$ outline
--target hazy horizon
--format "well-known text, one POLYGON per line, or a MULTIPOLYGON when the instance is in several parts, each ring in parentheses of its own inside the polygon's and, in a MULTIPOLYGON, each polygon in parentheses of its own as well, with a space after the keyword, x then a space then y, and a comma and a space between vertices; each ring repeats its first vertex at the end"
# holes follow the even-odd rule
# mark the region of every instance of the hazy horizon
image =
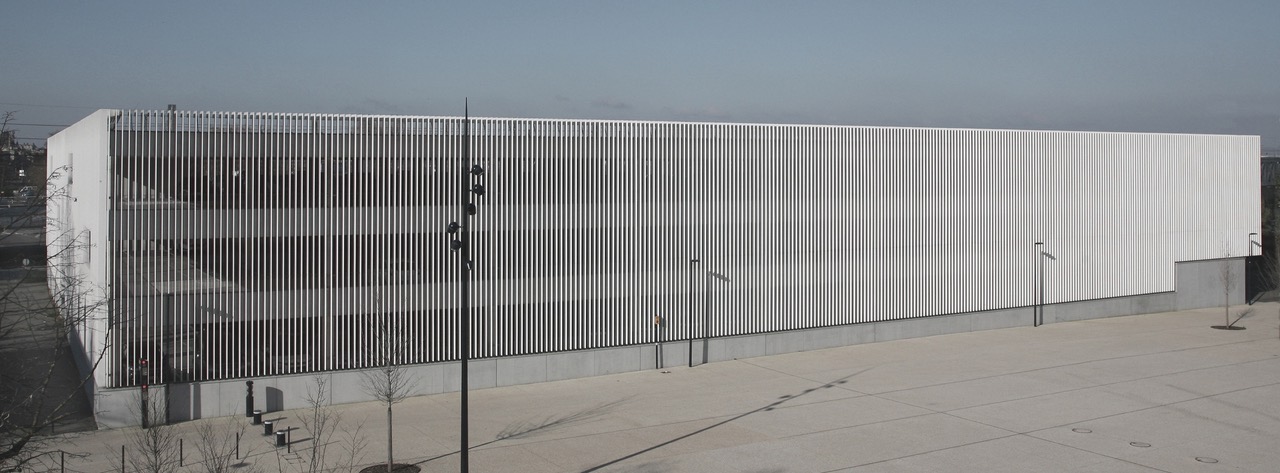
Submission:
MULTIPOLYGON (((67 126, 98 108, 161 109, 171 103, 185 110, 459 116, 468 97, 473 117, 560 118, 1226 134, 1261 135, 1263 149, 1280 148, 1280 24, 1280 3, 1259 1, 1216 3, 1164 1, 1037 3, 988 1, 967 3, 929 2, 484 2, 464 4, 402 2, 160 3, 19 2, 8 3, 9 28, 3 30, 5 79, 0 85, 0 110, 18 112, 14 123, 67 126)), ((17 125, 17 135, 29 143, 60 128, 17 125)))

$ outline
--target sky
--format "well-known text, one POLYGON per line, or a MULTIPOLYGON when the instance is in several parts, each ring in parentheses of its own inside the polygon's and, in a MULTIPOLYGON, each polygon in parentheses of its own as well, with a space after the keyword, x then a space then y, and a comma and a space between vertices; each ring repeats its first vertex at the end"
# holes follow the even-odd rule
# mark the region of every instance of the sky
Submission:
MULTIPOLYGON (((1263 149, 1280 149, 1280 1, 1035 1, 502 1, 442 2, 424 1, 169 1, 85 2, 9 0, 3 3, 0 39, 0 111, 17 111, 14 124, 69 125, 99 108, 164 109, 169 103, 185 110, 394 114, 460 116, 468 99, 472 116, 1161 132, 1261 135, 1263 149)), ((39 139, 60 128, 14 125, 19 137, 39 139)))

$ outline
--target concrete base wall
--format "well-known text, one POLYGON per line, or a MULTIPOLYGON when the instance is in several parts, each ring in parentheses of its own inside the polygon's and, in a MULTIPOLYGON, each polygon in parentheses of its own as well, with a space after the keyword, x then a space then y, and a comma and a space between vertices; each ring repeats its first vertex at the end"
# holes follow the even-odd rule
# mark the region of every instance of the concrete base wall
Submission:
POLYGON ((1243 304, 1246 300, 1245 295, 1246 267, 1244 258, 1232 258, 1183 262, 1176 265, 1176 297, 1178 309, 1186 309, 1222 306, 1228 296, 1224 294, 1224 282, 1231 286, 1228 289, 1230 305, 1243 304))
MULTIPOLYGON (((1033 307, 1016 308, 711 339, 589 350, 474 360, 469 364, 469 388, 477 389, 551 381, 688 365, 691 355, 694 364, 901 339, 1032 325, 1033 307)), ((1244 260, 1238 259, 1185 262, 1177 264, 1177 291, 1047 305, 1044 309, 1044 323, 1049 323, 1220 306, 1223 298, 1223 268, 1238 281, 1231 290, 1232 304, 1244 303, 1244 260)), ((368 401, 372 397, 362 391, 362 372, 345 371, 256 379, 253 389, 254 407, 269 412, 303 408, 317 376, 326 380, 332 404, 368 401)), ((198 418, 245 414, 246 380, 228 380, 152 387, 152 395, 167 392, 169 421, 174 422, 198 418)), ((141 424, 139 389, 99 389, 94 404, 100 429, 141 424)), ((457 362, 404 367, 417 382, 415 394, 431 394, 459 391, 460 368, 457 362)))

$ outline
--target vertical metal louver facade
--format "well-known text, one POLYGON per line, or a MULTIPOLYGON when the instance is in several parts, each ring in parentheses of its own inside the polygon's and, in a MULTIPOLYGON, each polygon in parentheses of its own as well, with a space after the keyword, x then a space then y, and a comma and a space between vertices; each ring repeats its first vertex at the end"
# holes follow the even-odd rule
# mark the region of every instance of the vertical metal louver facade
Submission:
MULTIPOLYGON (((470 119, 470 160, 485 166, 485 193, 472 220, 473 290, 471 357, 494 357, 777 331, 1027 306, 1036 300, 1037 241, 1052 258, 1045 263, 1045 302, 1054 303, 1173 291, 1177 261, 1245 256, 1259 227, 1258 137, 1122 133, 513 119, 470 119)), ((109 386, 134 385, 137 359, 155 360, 152 382, 224 379, 371 367, 379 323, 410 342, 401 362, 424 363, 458 359, 457 262, 444 227, 457 216, 464 119, 432 117, 126 111, 112 113, 107 131, 109 170, 101 209, 108 214, 105 267, 110 301, 109 386)))

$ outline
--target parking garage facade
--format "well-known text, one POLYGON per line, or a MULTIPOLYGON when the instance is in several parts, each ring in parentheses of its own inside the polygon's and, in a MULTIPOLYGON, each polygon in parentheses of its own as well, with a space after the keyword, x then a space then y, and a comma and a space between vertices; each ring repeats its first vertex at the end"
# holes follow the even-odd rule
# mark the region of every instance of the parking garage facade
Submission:
MULTIPOLYGON (((1180 280, 1211 279, 1218 269, 1175 270, 1183 263, 1219 261, 1234 275, 1240 258, 1256 253, 1259 229, 1258 138, 1250 136, 580 120, 101 110, 49 140, 51 186, 64 190, 49 205, 50 285, 83 284, 82 299, 59 304, 94 312, 75 337, 85 367, 94 372, 94 391, 123 392, 142 384, 183 386, 357 371, 377 366, 382 348, 393 346, 398 365, 454 365, 460 357, 458 258, 445 228, 458 215, 465 158, 484 167, 484 196, 471 195, 471 359, 524 359, 561 353, 619 353, 633 369, 749 353, 770 334, 817 333, 905 321, 943 326, 962 313, 969 329, 1049 323, 1042 308, 1091 303, 1112 315, 1222 303, 1180 285, 1180 280), (660 347, 688 342, 689 353, 669 347, 664 360, 660 347)), ((799 350, 859 341, 813 335, 799 350)))

